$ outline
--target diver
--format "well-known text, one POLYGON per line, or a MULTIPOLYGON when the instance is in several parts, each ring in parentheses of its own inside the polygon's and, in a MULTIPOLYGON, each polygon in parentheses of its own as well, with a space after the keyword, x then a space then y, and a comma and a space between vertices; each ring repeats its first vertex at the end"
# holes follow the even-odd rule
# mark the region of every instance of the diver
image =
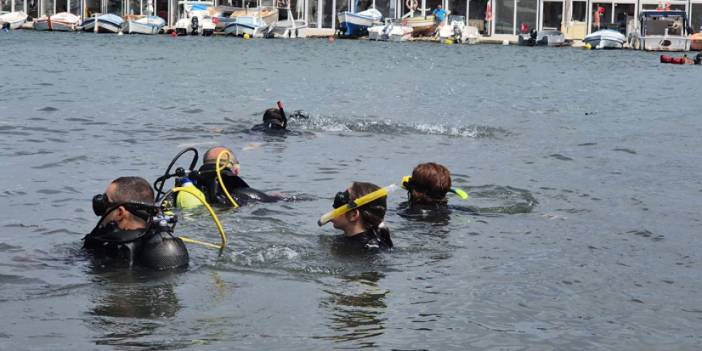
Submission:
POLYGON ((152 269, 161 270, 183 267, 188 265, 189 257, 187 249, 181 239, 173 236, 173 225, 169 225, 169 219, 161 215, 161 210, 154 204, 154 192, 150 185, 145 179, 138 177, 120 177, 111 182, 104 193, 94 196, 92 201, 93 211, 101 219, 92 231, 84 237, 83 247, 102 263, 112 263, 129 266, 138 265, 152 269))
POLYGON ((203 164, 198 171, 191 174, 189 178, 193 183, 205 196, 208 203, 223 206, 230 206, 237 207, 255 202, 275 202, 283 198, 279 195, 270 195, 250 187, 240 176, 240 165, 238 160, 231 150, 222 146, 218 146, 208 150, 203 160, 203 164), (220 183, 219 177, 216 170, 218 156, 220 159, 220 173, 224 187, 220 183))
POLYGON ((277 108, 270 108, 265 111, 263 115, 263 123, 256 125, 252 128, 252 131, 260 131, 268 133, 279 134, 284 134, 287 130, 287 124, 288 122, 287 117, 283 108, 282 104, 279 100, 277 103, 277 108))
MULTIPOLYGON (((447 220, 450 212, 447 195, 450 191, 465 200, 469 197, 464 191, 458 188, 452 188, 452 183, 450 173, 447 167, 437 163, 431 162, 418 164, 414 169, 411 176, 404 177, 402 183, 402 187, 407 190, 408 197, 408 201, 400 205, 398 214, 404 217, 420 217, 428 219, 447 220)), ((465 208, 460 208, 461 210, 473 212, 475 211, 465 208)), ((456 206, 451 208, 459 209, 456 206)))
POLYGON ((393 243, 391 239, 389 230, 383 221, 387 206, 387 190, 371 183, 359 182, 353 182, 349 188, 342 192, 338 192, 334 199, 333 206, 334 210, 321 218, 318 224, 322 225, 329 221, 333 223, 334 228, 342 230, 344 234, 336 238, 334 245, 336 249, 347 250, 352 252, 387 251, 393 249, 393 243))

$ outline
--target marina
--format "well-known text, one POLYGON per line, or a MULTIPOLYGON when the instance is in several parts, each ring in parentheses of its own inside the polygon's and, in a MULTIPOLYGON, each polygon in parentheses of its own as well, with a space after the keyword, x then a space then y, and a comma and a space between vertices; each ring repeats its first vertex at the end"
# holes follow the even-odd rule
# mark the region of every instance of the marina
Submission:
POLYGON ((603 2, 568 0, 533 0, 525 1, 493 0, 374 0, 370 1, 304 0, 235 0, 227 1, 213 0, 201 1, 179 0, 48 0, 37 2, 26 0, 1 0, 0 5, 0 24, 5 30, 32 29, 47 31, 73 31, 80 30, 92 32, 191 35, 228 35, 251 38, 326 38, 334 36, 386 41, 432 41, 444 43, 492 44, 534 46, 569 46, 599 49, 637 49, 653 51, 687 51, 702 48, 699 36, 702 29, 702 0, 677 1, 629 0, 603 2), (440 22, 433 16, 439 4, 447 14, 440 22))

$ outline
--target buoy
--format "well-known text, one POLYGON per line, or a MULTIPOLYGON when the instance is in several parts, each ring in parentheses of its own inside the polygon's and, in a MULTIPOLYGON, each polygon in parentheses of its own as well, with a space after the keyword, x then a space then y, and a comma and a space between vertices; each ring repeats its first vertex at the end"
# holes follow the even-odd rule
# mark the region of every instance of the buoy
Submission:
POLYGON ((173 31, 171 31, 170 34, 171 37, 176 38, 177 36, 177 34, 175 30, 173 31))
POLYGON ((660 62, 663 63, 671 63, 673 58, 671 56, 667 55, 661 55, 660 58, 660 62))
POLYGON ((590 43, 586 43, 583 47, 584 49, 588 50, 592 49, 592 45, 590 43))
POLYGON ((685 58, 683 57, 674 57, 670 63, 675 64, 685 64, 686 62, 685 58))
POLYGON ((447 45, 452 45, 454 43, 452 39, 444 39, 443 43, 447 45))
POLYGON ((244 39, 250 39, 250 35, 248 33, 244 33, 243 38, 244 39))

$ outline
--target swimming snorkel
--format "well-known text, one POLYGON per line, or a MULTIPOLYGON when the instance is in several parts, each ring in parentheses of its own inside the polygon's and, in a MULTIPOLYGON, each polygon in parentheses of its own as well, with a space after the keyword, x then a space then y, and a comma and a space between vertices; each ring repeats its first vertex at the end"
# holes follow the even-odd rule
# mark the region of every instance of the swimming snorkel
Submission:
MULTIPOLYGON (((459 188, 451 188, 450 187, 449 192, 453 193, 463 200, 468 200, 469 196, 468 195, 463 189, 459 188)), ((401 183, 401 187, 405 190, 410 191, 412 187, 412 177, 408 175, 403 177, 401 183)))
POLYGON ((397 185, 392 184, 353 200, 348 199, 348 192, 346 192, 345 199, 343 195, 340 197, 338 193, 334 203, 335 208, 321 216, 318 221, 318 225, 322 226, 335 218, 380 198, 389 196, 388 194, 398 189, 397 185), (343 201, 347 201, 348 202, 342 205, 343 201))

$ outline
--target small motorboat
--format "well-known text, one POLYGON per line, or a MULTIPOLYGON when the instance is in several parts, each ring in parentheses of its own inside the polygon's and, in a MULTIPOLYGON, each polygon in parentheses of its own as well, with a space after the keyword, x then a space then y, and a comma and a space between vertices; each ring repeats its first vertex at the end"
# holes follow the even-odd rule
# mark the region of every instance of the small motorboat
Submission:
POLYGON ((626 39, 623 34, 615 30, 608 29, 604 29, 592 33, 586 36, 583 40, 586 44, 589 44, 592 49, 621 49, 626 39))
POLYGON ((265 21, 263 17, 259 16, 258 13, 247 15, 241 15, 237 17, 232 21, 228 22, 224 28, 224 32, 229 35, 240 36, 247 34, 251 37, 257 38, 265 36, 269 29, 270 24, 265 21))
POLYGON ((21 11, 12 12, 0 13, 0 28, 5 29, 14 30, 19 28, 26 22, 28 15, 21 11))
POLYGON ((551 30, 537 31, 533 29, 527 33, 523 33, 518 36, 518 45, 523 46, 550 46, 554 47, 563 46, 565 43, 565 37, 561 31, 555 30, 551 30))
POLYGON ((67 12, 63 12, 50 16, 43 16, 38 19, 34 22, 34 29, 40 31, 73 31, 77 30, 80 24, 80 17, 71 13, 67 12))
POLYGON ((386 20, 386 23, 382 25, 378 25, 368 28, 368 36, 369 40, 384 41, 406 41, 411 40, 413 31, 412 27, 406 25, 402 25, 400 21, 394 20, 386 20))
POLYGON ((278 9, 285 9, 287 13, 287 19, 273 23, 266 34, 266 37, 271 38, 298 38, 305 35, 299 31, 308 27, 306 20, 295 19, 292 13, 289 0, 278 0, 278 9))
POLYGON ((215 20, 210 14, 210 10, 212 6, 213 2, 209 1, 195 1, 183 0, 178 2, 181 18, 177 20, 175 27, 175 31, 178 36, 189 35, 196 35, 209 36, 213 34, 216 27, 215 20))
POLYGON ((82 27, 84 31, 88 32, 105 33, 117 33, 121 32, 124 21, 121 17, 113 14, 105 14, 94 17, 86 18, 83 23, 82 27))
POLYGON ((383 17, 381 12, 374 8, 369 9, 356 13, 349 11, 345 11, 338 14, 339 23, 342 36, 351 38, 363 36, 368 34, 368 28, 376 24, 380 24, 383 17))
POLYGON ((144 16, 140 18, 134 18, 130 19, 125 23, 123 32, 129 34, 144 34, 151 35, 160 33, 163 29, 166 23, 164 19, 160 17, 156 16, 144 16))
POLYGON ((412 13, 409 13, 402 18, 401 23, 404 26, 410 26, 413 30, 412 37, 433 36, 435 33, 437 25, 434 15, 420 16, 407 16, 412 13))
POLYGON ((635 32, 630 33, 628 40, 630 47, 638 50, 655 51, 689 51, 691 46, 691 41, 688 35, 688 19, 685 11, 641 11, 639 15, 639 22, 635 32))
POLYGON ((456 16, 450 15, 447 24, 440 25, 438 30, 440 41, 449 40, 459 43, 463 43, 467 42, 473 44, 477 41, 479 34, 477 27, 466 26, 465 17, 463 16, 456 16))
POLYGON ((697 51, 702 51, 702 32, 698 32, 690 36, 690 50, 697 51))

